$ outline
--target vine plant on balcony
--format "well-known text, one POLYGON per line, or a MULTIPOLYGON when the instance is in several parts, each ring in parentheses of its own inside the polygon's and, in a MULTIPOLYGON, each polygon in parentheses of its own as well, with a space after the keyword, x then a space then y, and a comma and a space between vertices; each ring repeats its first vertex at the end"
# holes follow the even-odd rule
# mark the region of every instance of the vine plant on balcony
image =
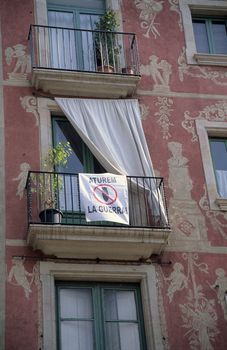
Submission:
POLYGON ((96 33, 95 38, 96 57, 98 69, 101 70, 110 72, 117 71, 118 67, 119 56, 121 51, 121 45, 119 45, 117 35, 113 33, 117 30, 118 24, 116 14, 113 10, 107 10, 104 15, 100 17, 99 21, 95 25, 95 30, 101 31, 96 33))
POLYGON ((72 150, 69 142, 59 142, 56 146, 50 149, 46 156, 44 160, 43 166, 44 172, 40 173, 33 174, 32 181, 33 185, 32 188, 32 192, 37 192, 41 210, 39 216, 41 220, 46 222, 48 221, 52 222, 59 223, 63 214, 62 213, 59 208, 59 195, 63 187, 63 179, 61 175, 51 172, 55 169, 61 167, 66 167, 67 165, 68 159, 72 152, 72 150))

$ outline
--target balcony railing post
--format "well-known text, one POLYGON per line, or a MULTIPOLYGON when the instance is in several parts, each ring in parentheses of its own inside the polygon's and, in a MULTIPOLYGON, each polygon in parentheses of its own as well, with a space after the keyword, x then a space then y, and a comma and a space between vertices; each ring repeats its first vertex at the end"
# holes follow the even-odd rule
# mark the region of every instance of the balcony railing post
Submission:
POLYGON ((26 186, 27 194, 27 211, 28 223, 31 223, 32 221, 32 199, 31 182, 31 172, 28 173, 28 174, 26 186))

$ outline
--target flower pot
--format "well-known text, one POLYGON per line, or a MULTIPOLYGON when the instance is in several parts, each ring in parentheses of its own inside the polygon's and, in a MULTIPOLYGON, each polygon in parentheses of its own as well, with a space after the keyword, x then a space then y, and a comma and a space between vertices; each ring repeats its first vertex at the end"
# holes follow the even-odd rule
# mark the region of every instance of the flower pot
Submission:
POLYGON ((52 209, 46 209, 40 212, 39 217, 41 221, 41 222, 45 223, 60 224, 63 216, 63 213, 58 209, 50 208, 52 209))
POLYGON ((135 70, 131 67, 124 67, 126 68, 122 68, 122 73, 125 74, 131 74, 131 75, 135 74, 134 71, 135 70))
POLYGON ((98 66, 97 68, 98 72, 112 73, 114 72, 114 68, 110 65, 106 65, 102 66, 98 66))

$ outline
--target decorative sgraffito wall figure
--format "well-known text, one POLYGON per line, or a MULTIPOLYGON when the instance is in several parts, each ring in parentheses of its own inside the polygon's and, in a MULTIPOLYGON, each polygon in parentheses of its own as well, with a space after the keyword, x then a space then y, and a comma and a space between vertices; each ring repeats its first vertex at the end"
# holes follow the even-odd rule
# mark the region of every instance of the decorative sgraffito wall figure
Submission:
POLYGON ((7 65, 11 65, 14 61, 15 63, 14 68, 12 72, 8 74, 10 80, 27 80, 28 73, 32 72, 31 71, 31 60, 30 55, 26 54, 26 46, 21 44, 17 44, 12 47, 8 47, 5 51, 5 53, 7 65))
POLYGON ((21 200, 23 197, 23 196, 26 184, 28 173, 29 172, 31 168, 29 164, 25 162, 20 164, 20 172, 17 177, 12 180, 17 181, 19 181, 17 188, 16 196, 17 195, 21 200))
POLYGON ((172 154, 172 157, 168 160, 169 174, 168 185, 172 192, 173 196, 170 200, 169 209, 169 215, 171 224, 173 231, 170 237, 170 242, 173 241, 175 245, 178 240, 184 239, 189 240, 207 240, 207 230, 205 224, 205 220, 197 204, 197 202, 192 199, 191 192, 193 188, 193 183, 190 177, 188 167, 188 159, 182 155, 182 145, 178 142, 169 142, 168 147, 172 154))
POLYGON ((167 284, 167 295, 171 304, 172 302, 177 295, 184 293, 185 299, 184 303, 178 304, 182 319, 182 326, 185 330, 184 337, 187 338, 191 350, 201 349, 204 350, 214 350, 215 348, 214 344, 219 331, 217 327, 217 320, 218 318, 215 309, 215 299, 208 299, 204 293, 202 285, 197 282, 197 274, 208 274, 208 264, 201 262, 200 264, 198 254, 194 253, 183 253, 182 257, 186 264, 185 268, 183 263, 177 262, 173 265, 173 270, 168 277, 164 276, 163 279, 165 284, 167 284))
POLYGON ((214 283, 211 287, 213 288, 217 291, 217 295, 218 301, 222 309, 224 315, 224 319, 227 320, 227 307, 225 299, 227 294, 227 278, 225 270, 222 268, 217 268, 215 272, 217 277, 216 281, 214 283))
POLYGON ((156 17, 163 9, 163 5, 162 5, 164 1, 148 0, 134 0, 134 2, 137 8, 141 10, 139 18, 142 20, 141 23, 141 28, 146 30, 146 34, 142 34, 147 38, 150 38, 150 32, 151 32, 155 39, 159 36, 160 36, 160 34, 157 28, 158 24, 158 23, 155 22, 156 17))
POLYGON ((147 65, 141 65, 140 70, 142 75, 144 75, 151 76, 154 83, 153 90, 153 91, 158 92, 162 92, 164 93, 170 91, 169 82, 170 82, 170 78, 172 71, 172 66, 165 60, 160 60, 157 56, 153 55, 149 57, 150 61, 151 62, 147 65))
POLYGON ((39 274, 37 270, 37 266, 36 264, 33 268, 32 273, 30 273, 25 269, 24 264, 24 260, 20 258, 14 258, 12 259, 13 265, 10 270, 8 277, 8 282, 13 285, 22 287, 24 290, 25 296, 28 300, 32 292, 31 287, 33 283, 38 284, 38 278, 39 274))

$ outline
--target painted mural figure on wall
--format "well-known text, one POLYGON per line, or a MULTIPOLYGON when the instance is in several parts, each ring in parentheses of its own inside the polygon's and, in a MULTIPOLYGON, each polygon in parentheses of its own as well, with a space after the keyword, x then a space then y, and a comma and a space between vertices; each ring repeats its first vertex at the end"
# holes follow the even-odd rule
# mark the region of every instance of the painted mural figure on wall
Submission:
POLYGON ((8 47, 5 51, 5 53, 7 65, 11 65, 13 61, 15 61, 15 65, 13 71, 10 73, 8 73, 9 79, 18 80, 25 80, 27 79, 27 75, 31 72, 31 60, 30 55, 26 54, 26 46, 21 44, 17 44, 12 47, 8 47))
POLYGON ((170 282, 167 293, 170 302, 172 302, 175 292, 182 290, 188 287, 187 277, 185 275, 182 271, 184 270, 184 268, 182 264, 177 262, 173 266, 173 270, 169 276, 165 278, 165 281, 170 281, 170 282))
POLYGON ((181 199, 191 200, 191 191, 193 187, 192 185, 192 181, 190 178, 188 170, 188 159, 182 155, 182 145, 177 142, 169 142, 168 147, 172 154, 172 157, 168 161, 169 171, 170 169, 169 177, 169 181, 168 183, 173 192, 174 199, 181 199))
POLYGON ((196 269, 201 273, 208 274, 208 265, 205 263, 200 263, 198 260, 198 254, 184 253, 182 256, 187 264, 184 268, 183 263, 177 262, 173 265, 173 270, 168 277, 164 277, 164 283, 170 283, 167 290, 167 295, 169 298, 169 302, 171 303, 177 292, 183 291, 185 298, 185 303, 179 305, 179 310, 180 310, 183 322, 182 327, 186 329, 186 333, 183 335, 188 338, 190 349, 214 350, 213 343, 215 341, 215 337, 219 332, 217 326, 217 315, 215 311, 215 302, 213 299, 209 299, 204 295, 202 285, 197 283, 196 274, 196 269))
POLYGON ((226 319, 227 321, 227 307, 225 299, 227 292, 227 278, 225 270, 222 268, 217 268, 215 272, 217 277, 217 278, 213 285, 211 286, 217 290, 217 295, 219 304, 220 304, 223 311, 225 321, 226 319))
POLYGON ((170 90, 169 86, 170 76, 172 72, 172 66, 165 60, 159 60, 158 56, 153 55, 149 57, 150 61, 151 62, 147 65, 141 65, 140 69, 142 74, 151 76, 154 82, 154 84, 153 91, 160 92, 166 92, 170 90))
POLYGON ((150 36, 150 32, 152 33, 155 39, 159 36, 160 36, 160 34, 157 28, 158 23, 155 22, 156 17, 158 13, 160 13, 163 9, 163 5, 162 5, 164 1, 152 0, 134 0, 134 2, 137 8, 141 10, 139 18, 142 20, 141 23, 141 28, 146 30, 146 34, 142 34, 147 38, 151 37, 150 36))
POLYGON ((192 240, 207 239, 207 231, 204 218, 197 204, 197 202, 192 199, 191 192, 193 188, 193 184, 189 174, 188 165, 188 159, 182 155, 182 145, 178 142, 169 142, 168 147, 172 154, 172 157, 168 160, 169 174, 168 185, 172 192, 173 196, 170 200, 169 213, 171 223, 173 231, 170 237, 170 241, 173 240, 176 244, 176 240, 183 237, 192 240))
POLYGON ((37 277, 38 275, 36 266, 34 266, 32 273, 30 273, 26 270, 24 266, 23 259, 19 258, 15 258, 11 261, 13 262, 13 266, 12 266, 8 276, 8 282, 13 285, 17 286, 21 286, 24 290, 25 296, 28 300, 30 295, 32 293, 31 286, 33 282, 37 283, 37 277), (28 279, 30 276, 30 280, 28 279))
POLYGON ((17 190, 16 194, 21 200, 23 197, 23 196, 26 184, 28 173, 31 168, 29 164, 25 162, 24 162, 20 164, 20 172, 17 177, 12 180, 17 181, 19 181, 17 188, 17 190))

